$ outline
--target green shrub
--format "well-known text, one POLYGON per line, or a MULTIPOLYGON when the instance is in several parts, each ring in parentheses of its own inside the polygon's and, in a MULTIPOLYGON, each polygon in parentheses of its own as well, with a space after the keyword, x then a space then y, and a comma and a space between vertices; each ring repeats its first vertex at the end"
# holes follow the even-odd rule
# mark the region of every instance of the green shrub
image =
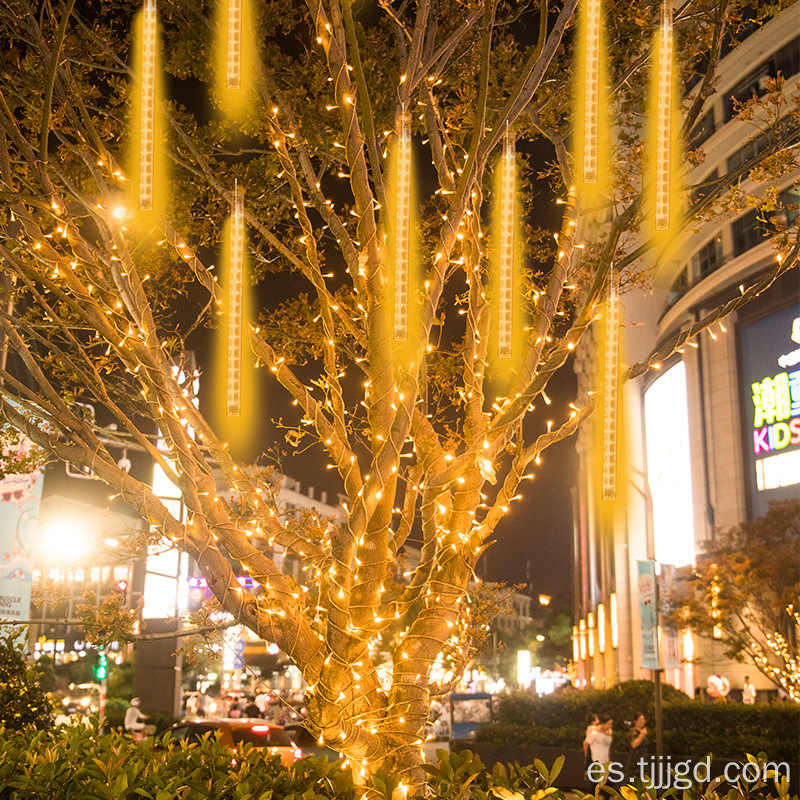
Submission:
POLYGON ((110 698, 106 700, 105 715, 108 726, 117 730, 122 730, 125 713, 129 705, 128 701, 120 698, 110 698))
POLYGON ((52 723, 52 705, 39 684, 39 675, 36 669, 28 665, 23 655, 24 646, 19 639, 19 631, 12 629, 0 634, 0 725, 12 730, 18 730, 29 725, 39 728, 49 727, 52 723))
MULTIPOLYGON (((765 705, 745 706, 741 704, 693 701, 673 687, 664 684, 662 688, 665 755, 687 756, 711 753, 720 758, 744 759, 746 753, 766 752, 770 759, 796 762, 798 758, 797 743, 800 730, 800 707, 793 705, 769 706, 765 705)), ((501 698, 496 723, 478 730, 475 737, 479 741, 524 745, 550 745, 566 748, 580 748, 584 737, 587 717, 591 712, 614 718, 615 733, 612 754, 626 754, 628 749, 628 737, 624 722, 633 720, 637 712, 646 714, 652 747, 655 738, 653 692, 651 681, 627 681, 606 690, 569 691, 544 697, 516 694, 501 698)))

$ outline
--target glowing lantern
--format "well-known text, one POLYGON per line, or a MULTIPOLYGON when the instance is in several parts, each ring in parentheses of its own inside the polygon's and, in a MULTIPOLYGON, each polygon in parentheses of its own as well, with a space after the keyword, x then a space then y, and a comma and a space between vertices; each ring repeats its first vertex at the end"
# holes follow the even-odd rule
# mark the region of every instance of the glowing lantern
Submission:
POLYGON ((241 416, 242 340, 244 247, 244 216, 243 193, 238 189, 238 182, 235 187, 231 223, 229 289, 227 343, 227 398, 226 403, 228 416, 241 416))
POLYGON ((139 168, 139 209, 144 210, 152 210, 154 193, 155 126, 156 96, 157 11, 155 0, 146 0, 144 9, 141 78, 141 117, 139 168))
POLYGON ((609 286, 606 307, 604 381, 603 421, 602 496, 604 500, 613 500, 616 495, 618 383, 619 345, 619 278, 612 265, 609 276, 609 286))
POLYGON ((514 233, 515 179, 515 143, 509 128, 507 128, 504 144, 502 163, 500 202, 499 255, 499 265, 498 356, 507 359, 512 353, 514 233))
POLYGON ((598 147, 600 72, 600 0, 586 0, 585 86, 584 109, 584 149, 583 180, 588 183, 596 183, 598 176, 598 147))
POLYGON ((410 220, 411 148, 410 116, 403 107, 400 116, 397 147, 397 162, 395 226, 394 314, 394 337, 396 341, 406 341, 408 334, 409 250, 410 234, 410 220))
POLYGON ((657 77, 656 143, 655 220, 656 229, 665 230, 669 228, 670 206, 670 175, 671 141, 673 39, 672 6, 671 0, 663 0, 661 10, 661 22, 659 30, 657 77))
POLYGON ((242 0, 228 0, 227 35, 227 67, 226 72, 228 89, 239 89, 241 85, 242 43, 242 0))

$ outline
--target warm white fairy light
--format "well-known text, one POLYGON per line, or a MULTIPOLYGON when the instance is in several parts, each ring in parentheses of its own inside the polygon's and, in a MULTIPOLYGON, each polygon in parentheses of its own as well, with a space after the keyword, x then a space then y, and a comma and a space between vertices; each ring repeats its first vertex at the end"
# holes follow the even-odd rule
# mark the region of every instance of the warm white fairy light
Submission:
POLYGON ((656 126, 656 174, 655 187, 656 229, 665 230, 669 228, 670 206, 671 117, 672 111, 672 77, 673 45, 672 0, 662 0, 661 21, 659 32, 656 126))
POLYGON ((239 89, 241 85, 242 39, 242 0, 228 0, 227 33, 227 89, 239 89))
POLYGON ((600 0, 586 0, 585 86, 584 107, 584 144, 583 177, 586 183, 596 183, 598 176, 598 151, 600 59, 600 0))
POLYGON ((146 0, 144 8, 143 23, 141 80, 140 139, 139 170, 139 209, 144 210, 153 210, 154 182, 156 88, 157 11, 156 0, 146 0))
POLYGON ((499 252, 498 321, 498 355, 502 358, 510 357, 512 352, 513 294, 514 227, 515 183, 515 145, 510 129, 507 128, 504 145, 501 175, 500 204, 499 252))
POLYGON ((609 284, 606 308, 604 381, 603 424, 602 487, 602 497, 606 500, 613 500, 616 494, 617 450, 618 373, 619 359, 619 277, 612 265, 609 276, 609 284))
POLYGON ((410 116, 403 107, 400 115, 397 148, 397 162, 395 228, 394 312, 394 338, 398 341, 406 341, 408 334, 409 248, 410 234, 410 221, 411 145, 410 116))
POLYGON ((227 344, 227 415, 233 417, 241 415, 242 336, 243 296, 244 228, 243 192, 238 189, 238 181, 235 187, 231 222, 228 317, 227 344))

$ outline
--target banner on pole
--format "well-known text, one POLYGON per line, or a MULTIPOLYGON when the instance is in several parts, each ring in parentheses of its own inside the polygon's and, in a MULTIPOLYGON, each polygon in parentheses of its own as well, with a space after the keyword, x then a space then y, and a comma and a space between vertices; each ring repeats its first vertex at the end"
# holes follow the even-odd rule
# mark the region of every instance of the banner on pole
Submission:
POLYGON ((677 669, 680 665, 678 630, 675 624, 670 620, 674 607, 673 599, 675 579, 675 566, 671 564, 661 564, 658 582, 659 586, 659 609, 661 620, 661 651, 662 669, 677 669))
POLYGON ((642 668, 656 670, 661 668, 658 643, 658 597, 655 560, 638 560, 638 581, 641 627, 642 655, 642 668))

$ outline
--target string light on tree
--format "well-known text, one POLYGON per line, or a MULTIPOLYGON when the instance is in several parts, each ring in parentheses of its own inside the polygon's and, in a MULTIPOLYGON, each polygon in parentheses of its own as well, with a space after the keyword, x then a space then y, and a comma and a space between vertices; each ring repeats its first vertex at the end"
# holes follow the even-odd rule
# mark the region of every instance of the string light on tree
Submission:
POLYGON ((617 450, 618 394, 619 348, 619 276, 612 265, 609 273, 605 326, 604 392, 603 407, 602 496, 604 500, 614 500, 616 495, 617 450))
POLYGON ((499 243, 498 328, 498 354, 500 358, 509 358, 512 353, 513 298, 514 227, 515 185, 515 143, 510 129, 507 125, 504 143, 501 174, 499 243))
POLYGON ((411 141, 410 116, 403 105, 400 116, 398 129, 396 179, 395 218, 394 323, 394 337, 396 341, 406 341, 408 336, 408 310, 410 229, 411 141))
POLYGON ((655 224, 656 230, 665 230, 669 229, 670 207, 670 180, 671 140, 673 39, 672 0, 662 0, 658 51, 657 80, 656 137, 655 224))
POLYGON ((231 221, 228 315, 227 344, 227 391, 226 404, 228 417, 241 416, 242 352, 244 260, 244 214, 243 191, 238 187, 238 180, 235 185, 231 221))
POLYGON ((139 210, 153 210, 154 186, 156 88, 157 13, 156 0, 146 0, 144 8, 141 74, 140 142, 139 165, 139 210))

